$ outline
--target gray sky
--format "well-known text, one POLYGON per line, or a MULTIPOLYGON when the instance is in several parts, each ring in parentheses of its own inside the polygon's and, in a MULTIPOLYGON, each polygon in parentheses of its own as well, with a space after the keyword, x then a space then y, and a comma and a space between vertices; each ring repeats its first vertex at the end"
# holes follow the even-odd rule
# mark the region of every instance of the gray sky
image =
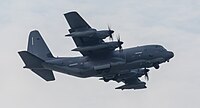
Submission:
POLYGON ((200 104, 199 100, 200 94, 200 75, 199 68, 200 52, 199 48, 200 44, 199 30, 200 20, 200 0, 132 0, 126 1, 118 0, 114 1, 108 0, 51 0, 53 1, 45 0, 0 0, 0 28, 1 40, 0 44, 1 54, 0 58, 1 62, 0 89, 0 108, 81 108, 111 108, 148 108, 199 108, 200 104), (163 64, 159 70, 151 69, 150 75, 150 79, 147 83, 148 88, 143 90, 129 90, 125 91, 115 90, 114 88, 120 85, 114 82, 105 83, 95 78, 82 79, 67 75, 55 73, 56 81, 52 82, 46 82, 34 74, 29 70, 22 68, 24 64, 17 54, 18 51, 26 49, 28 35, 31 30, 37 29, 40 31, 48 45, 55 56, 79 56, 79 53, 70 51, 75 46, 72 40, 64 37, 69 27, 63 15, 63 14, 72 10, 76 10, 83 16, 92 27, 99 29, 106 29, 108 24, 115 30, 115 34, 120 33, 122 40, 125 42, 123 46, 125 48, 139 45, 152 44, 160 44, 175 53, 175 57, 168 63, 163 64))

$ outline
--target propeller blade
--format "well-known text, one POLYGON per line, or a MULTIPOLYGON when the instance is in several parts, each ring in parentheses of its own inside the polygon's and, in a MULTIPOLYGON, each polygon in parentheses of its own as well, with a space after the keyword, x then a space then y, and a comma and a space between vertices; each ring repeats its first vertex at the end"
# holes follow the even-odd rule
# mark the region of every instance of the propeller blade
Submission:
POLYGON ((108 24, 108 29, 110 32, 111 29, 109 25, 108 24))
POLYGON ((112 31, 109 25, 108 26, 109 38, 109 39, 113 41, 113 37, 112 34, 114 33, 113 29, 112 31))
POLYGON ((149 77, 147 72, 145 72, 145 78, 148 82, 149 78, 149 77))
POLYGON ((117 40, 119 47, 119 51, 122 51, 122 46, 123 42, 121 41, 120 40, 120 35, 118 35, 117 40))
POLYGON ((109 35, 109 39, 113 41, 113 36, 112 35, 113 34, 109 35))
POLYGON ((148 82, 149 78, 149 74, 148 76, 149 69, 145 69, 144 76, 145 74, 145 78, 148 82))

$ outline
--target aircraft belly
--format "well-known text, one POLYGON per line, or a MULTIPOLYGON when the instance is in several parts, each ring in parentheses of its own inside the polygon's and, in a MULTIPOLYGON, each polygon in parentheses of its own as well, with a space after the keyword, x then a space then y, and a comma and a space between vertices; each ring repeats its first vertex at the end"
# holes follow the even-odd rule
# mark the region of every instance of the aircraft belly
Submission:
POLYGON ((125 63, 127 62, 122 61, 118 62, 113 62, 96 65, 92 65, 92 63, 86 64, 80 67, 76 66, 75 67, 61 66, 48 64, 48 66, 46 63, 45 67, 52 70, 59 71, 59 72, 75 76, 83 78, 90 77, 100 77, 110 75, 122 74, 129 73, 131 69, 143 68, 148 67, 152 67, 154 62, 163 61, 160 59, 154 59, 152 60, 139 60, 131 62, 125 63))
POLYGON ((101 77, 107 75, 120 74, 124 73, 128 73, 129 71, 125 68, 124 67, 126 63, 124 62, 112 62, 110 63, 99 65, 94 66, 94 71, 97 72, 97 76, 99 77, 100 76, 101 77), (128 71, 125 71, 126 70, 128 71))
POLYGON ((135 61, 127 63, 126 67, 128 68, 129 67, 133 68, 132 69, 136 68, 140 68, 146 65, 146 60, 139 60, 135 61))
POLYGON ((79 77, 84 78, 95 76, 96 74, 93 70, 83 69, 76 68, 70 69, 68 67, 66 69, 66 67, 62 69, 64 70, 60 70, 67 74, 79 77))
POLYGON ((89 69, 91 70, 87 69, 72 68, 67 66, 61 66, 46 64, 44 64, 44 67, 48 69, 60 72, 66 74, 79 77, 84 78, 93 76, 95 73, 94 74, 93 70, 89 69))

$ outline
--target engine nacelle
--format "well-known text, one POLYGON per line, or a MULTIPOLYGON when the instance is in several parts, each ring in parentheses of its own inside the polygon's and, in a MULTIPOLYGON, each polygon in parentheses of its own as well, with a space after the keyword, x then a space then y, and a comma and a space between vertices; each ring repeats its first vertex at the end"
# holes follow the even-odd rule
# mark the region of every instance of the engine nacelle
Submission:
POLYGON ((97 37, 101 39, 104 39, 112 35, 113 32, 114 34, 114 31, 112 30, 100 30, 102 31, 97 31, 96 34, 97 37))
POLYGON ((98 31, 91 29, 93 30, 78 32, 73 32, 69 34, 65 35, 67 36, 74 37, 90 37, 93 38, 91 37, 95 38, 104 39, 109 36, 113 33, 115 32, 112 30, 102 30, 98 31))
POLYGON ((93 51, 102 49, 106 49, 113 50, 117 48, 122 44, 123 44, 123 42, 117 43, 119 42, 106 42, 98 45, 92 46, 90 46, 78 47, 74 49, 71 50, 74 51, 93 51))

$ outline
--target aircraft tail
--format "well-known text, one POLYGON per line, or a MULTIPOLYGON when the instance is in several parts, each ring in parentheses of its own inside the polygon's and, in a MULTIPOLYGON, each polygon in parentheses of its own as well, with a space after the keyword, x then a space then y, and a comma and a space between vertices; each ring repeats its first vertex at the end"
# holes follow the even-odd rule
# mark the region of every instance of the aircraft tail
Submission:
POLYGON ((47 60, 51 58, 54 58, 52 54, 46 44, 39 32, 36 30, 32 31, 31 31, 29 35, 28 46, 27 51, 40 58, 44 60, 47 60))
POLYGON ((52 71, 44 68, 43 65, 44 62, 45 64, 45 60, 51 59, 54 58, 52 54, 47 46, 44 41, 39 32, 35 30, 36 31, 31 31, 29 35, 28 46, 27 51, 24 51, 18 52, 20 56, 24 62, 25 64, 24 68, 28 68, 32 70, 33 72, 41 77, 45 80, 47 81, 51 81, 55 80, 54 76, 52 71))

